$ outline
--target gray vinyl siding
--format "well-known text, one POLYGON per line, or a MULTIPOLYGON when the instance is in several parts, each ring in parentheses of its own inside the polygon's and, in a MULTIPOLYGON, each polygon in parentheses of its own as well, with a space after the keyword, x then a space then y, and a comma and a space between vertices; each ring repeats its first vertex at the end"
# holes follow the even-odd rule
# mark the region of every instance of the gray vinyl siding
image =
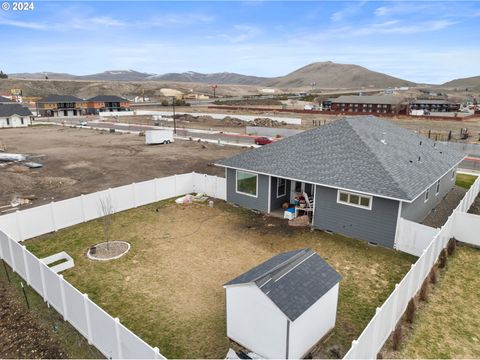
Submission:
POLYGON ((317 185, 315 195, 314 227, 318 228, 322 230, 327 230, 354 238, 371 242, 388 247, 393 248, 394 244, 399 205, 398 201, 375 197, 372 198, 372 209, 370 210, 337 203, 337 189, 329 188, 317 185))
POLYGON ((227 202, 233 203, 239 205, 243 207, 260 211, 264 212, 268 212, 268 185, 269 177, 265 175, 258 174, 258 186, 257 197, 254 197, 237 193, 236 190, 236 170, 234 169, 228 168, 226 173, 227 185, 227 202))
POLYGON ((440 188, 439 193, 440 194, 436 195, 436 183, 429 188, 429 200, 425 203, 425 192, 420 195, 414 202, 410 203, 403 203, 401 216, 406 219, 417 222, 422 222, 427 216, 442 200, 453 187, 455 184, 455 179, 452 180, 452 171, 450 171, 440 179, 440 188))
POLYGON ((290 190, 290 180, 286 180, 286 193, 285 195, 278 198, 277 197, 277 179, 279 179, 275 177, 271 177, 271 211, 273 211, 281 207, 284 202, 289 202, 290 190))

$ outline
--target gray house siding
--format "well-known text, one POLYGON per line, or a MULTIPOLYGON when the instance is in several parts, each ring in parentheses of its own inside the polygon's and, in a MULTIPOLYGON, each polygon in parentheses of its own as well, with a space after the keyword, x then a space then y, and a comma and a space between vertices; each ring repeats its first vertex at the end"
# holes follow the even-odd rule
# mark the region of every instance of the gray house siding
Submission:
POLYGON ((337 203, 337 189, 329 188, 317 185, 315 194, 314 227, 338 233, 351 237, 372 242, 388 247, 393 248, 394 244, 399 205, 398 201, 375 197, 372 200, 372 209, 370 210, 337 203))
POLYGON ((227 202, 234 203, 246 208, 257 210, 264 212, 268 212, 268 188, 269 176, 258 174, 258 188, 257 197, 240 194, 236 192, 236 170, 234 169, 228 168, 226 173, 227 187, 227 202))
POLYGON ((440 179, 440 187, 438 195, 436 195, 436 183, 429 188, 429 198, 427 202, 425 202, 425 192, 420 195, 413 203, 403 203, 401 215, 405 219, 417 222, 422 222, 426 217, 442 200, 453 187, 455 184, 455 179, 452 180, 452 171, 450 171, 440 179))
POLYGON ((284 202, 288 202, 289 201, 290 191, 290 180, 286 180, 286 194, 283 196, 277 198, 277 179, 279 179, 275 177, 271 177, 271 211, 273 211, 281 207, 284 202))

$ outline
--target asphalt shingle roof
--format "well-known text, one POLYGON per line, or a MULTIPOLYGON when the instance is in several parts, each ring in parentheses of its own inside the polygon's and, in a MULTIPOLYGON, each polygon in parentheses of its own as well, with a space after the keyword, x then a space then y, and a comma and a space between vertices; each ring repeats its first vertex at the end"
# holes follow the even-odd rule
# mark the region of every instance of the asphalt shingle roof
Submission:
POLYGON ((412 104, 436 104, 440 105, 447 104, 454 104, 446 100, 430 99, 418 99, 413 101, 412 100, 412 104))
POLYGON ((0 96, 0 103, 12 103, 15 102, 7 98, 0 96))
POLYGON ((30 110, 26 107, 22 106, 21 104, 15 103, 0 103, 0 117, 8 117, 13 115, 24 116, 32 116, 32 114, 30 110))
POLYGON ((37 103, 66 103, 71 102, 69 103, 78 102, 82 102, 86 101, 82 99, 74 96, 68 95, 49 95, 37 101, 37 103))
POLYGON ((124 102, 128 101, 128 100, 118 96, 112 95, 100 95, 88 99, 87 101, 92 102, 124 102))
POLYGON ((371 104, 395 104, 400 103, 402 99, 398 97, 390 95, 386 95, 356 96, 352 95, 350 96, 346 95, 342 95, 337 98, 328 99, 334 103, 348 103, 371 104))
POLYGON ((252 269, 227 283, 225 286, 251 283, 255 283, 270 300, 292 321, 296 319, 341 280, 341 276, 316 253, 310 249, 302 249, 279 254, 252 269))
POLYGON ((465 155, 444 144, 435 142, 373 116, 357 116, 339 120, 317 128, 300 133, 282 140, 217 162, 217 165, 277 176, 336 188, 340 188, 390 198, 412 201, 462 160, 465 155))

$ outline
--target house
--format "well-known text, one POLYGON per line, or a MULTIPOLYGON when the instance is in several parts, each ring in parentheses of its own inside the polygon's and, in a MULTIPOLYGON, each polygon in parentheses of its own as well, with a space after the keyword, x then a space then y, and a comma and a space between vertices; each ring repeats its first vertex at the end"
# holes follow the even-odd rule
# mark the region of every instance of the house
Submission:
POLYGON ((370 96, 342 96, 335 98, 328 99, 323 102, 323 107, 331 111, 342 112, 364 113, 377 114, 375 113, 388 114, 396 114, 404 112, 406 107, 402 102, 402 98, 391 95, 374 95, 370 96))
POLYGON ((86 108, 87 113, 97 115, 102 112, 107 112, 130 111, 130 101, 121 97, 113 95, 99 95, 86 100, 87 103, 86 108))
POLYGON ((6 99, 0 97, 0 128, 23 127, 30 125, 33 117, 32 112, 26 107, 18 103, 11 101, 5 101, 6 99))
POLYGON ((82 99, 74 96, 68 95, 50 95, 41 99, 36 102, 37 114, 43 117, 55 117, 78 116, 85 114, 85 101, 82 99))
POLYGON ((452 112, 459 111, 460 107, 460 104, 450 102, 446 100, 419 99, 410 102, 410 111, 419 110, 423 110, 427 112, 452 112))
POLYGON ((315 344, 327 334, 335 325, 340 275, 316 253, 310 249, 302 249, 279 254, 225 284, 227 335, 230 339, 264 358, 297 359, 305 356, 315 344))
POLYGON ((259 148, 219 161, 215 165, 225 167, 227 188, 226 201, 266 213, 277 213, 282 211, 282 204, 291 204, 300 196, 306 194, 311 206, 311 226, 318 229, 331 231, 391 248, 395 246, 399 217, 420 223, 454 186, 456 168, 464 158, 464 154, 455 151, 446 144, 437 143, 391 123, 372 116, 353 116, 312 129, 259 148))

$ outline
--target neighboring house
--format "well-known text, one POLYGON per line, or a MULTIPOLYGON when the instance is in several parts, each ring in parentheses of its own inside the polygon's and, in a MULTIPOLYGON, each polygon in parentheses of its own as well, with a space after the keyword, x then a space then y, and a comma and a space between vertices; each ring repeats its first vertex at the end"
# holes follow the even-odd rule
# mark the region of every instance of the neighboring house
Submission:
POLYGON ((459 111, 460 104, 450 102, 446 100, 440 100, 418 99, 411 102, 410 105, 410 110, 422 110, 430 112, 452 112, 459 111))
POLYGON ((0 128, 23 127, 30 125, 33 117, 32 112, 26 107, 14 102, 3 102, 3 98, 0 98, 0 128))
POLYGON ((391 114, 396 114, 404 112, 406 108, 406 105, 402 103, 402 98, 397 96, 389 95, 377 95, 373 96, 341 96, 337 98, 332 98, 323 102, 323 108, 333 111, 340 112, 369 113, 374 114, 378 113, 391 114))
POLYGON ((130 111, 130 101, 121 97, 112 95, 99 95, 86 100, 87 103, 86 108, 87 113, 90 114, 97 115, 102 112, 130 111))
POLYGON ((285 202, 291 203, 296 196, 306 193, 313 200, 311 225, 316 228, 334 232, 389 247, 395 247, 398 221, 400 217, 420 223, 454 186, 456 168, 465 156, 445 144, 437 143, 414 133, 372 116, 358 116, 344 119, 295 135, 257 149, 251 150, 217 162, 216 165, 226 167, 227 201, 267 213, 278 212, 285 202))
POLYGON ((340 275, 316 253, 310 249, 303 249, 279 254, 225 284, 227 333, 229 338, 264 358, 295 359, 304 357, 335 325, 340 275))
POLYGON ((16 103, 10 99, 6 98, 7 97, 0 96, 0 104, 7 104, 16 103))
POLYGON ((36 102, 37 114, 43 117, 62 117, 79 116, 85 114, 85 101, 82 99, 74 96, 68 95, 50 95, 41 99, 36 102))

